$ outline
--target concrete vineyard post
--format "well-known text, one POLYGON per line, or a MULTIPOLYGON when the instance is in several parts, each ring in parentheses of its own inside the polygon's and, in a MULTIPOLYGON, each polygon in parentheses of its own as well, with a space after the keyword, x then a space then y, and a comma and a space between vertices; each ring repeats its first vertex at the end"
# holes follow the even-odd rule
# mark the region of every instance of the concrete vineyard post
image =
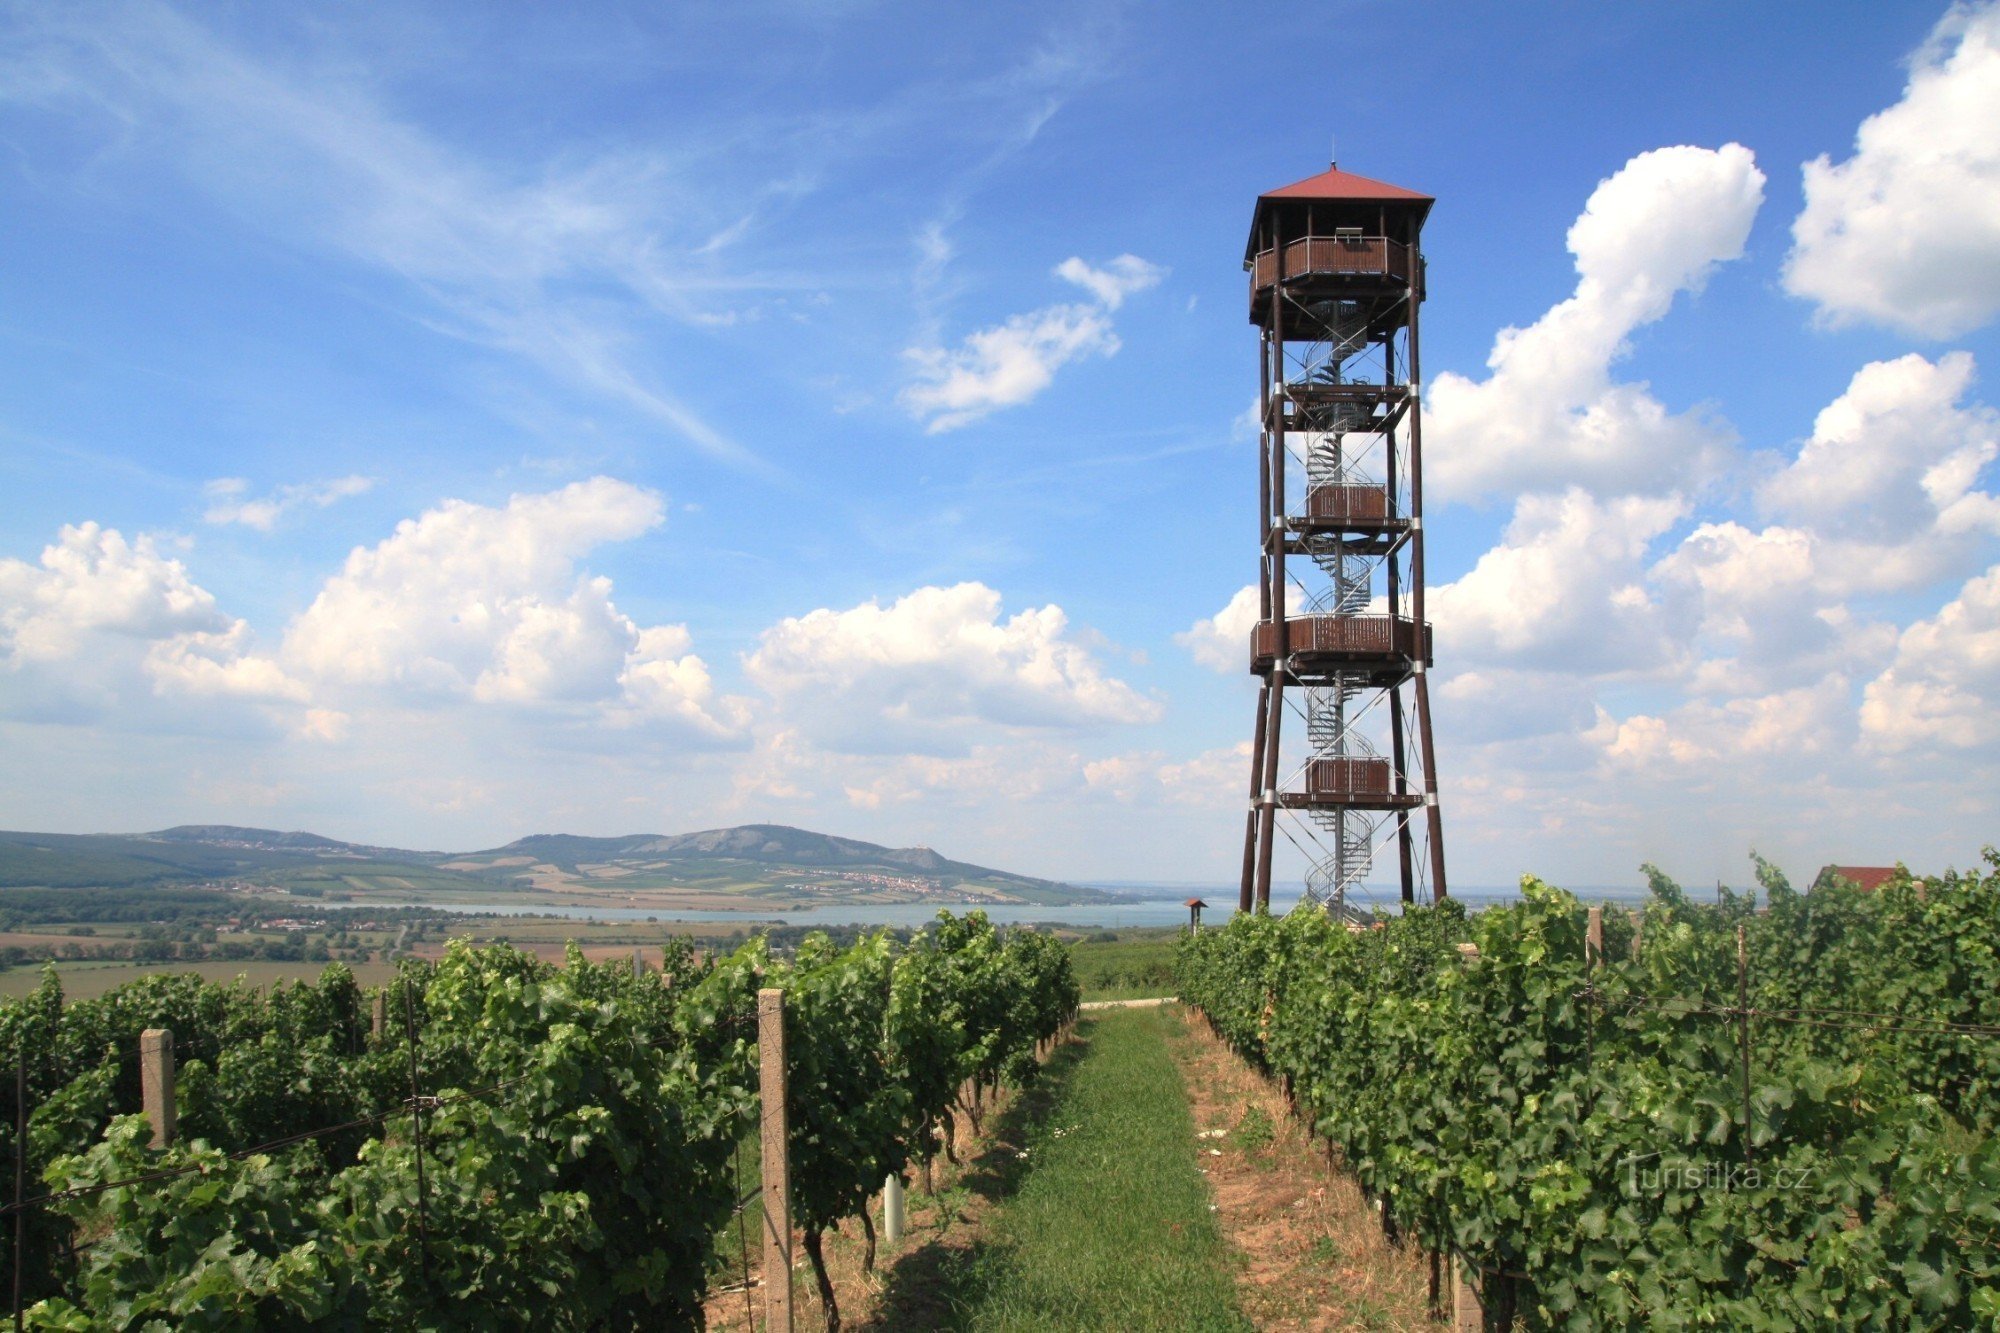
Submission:
POLYGON ((902 1179, 897 1174, 886 1177, 883 1193, 884 1231, 886 1243, 892 1246, 899 1243, 904 1233, 906 1221, 905 1206, 905 1192, 902 1179))
POLYGON ((634 947, 632 957, 632 969, 635 977, 645 975, 646 969, 643 956, 643 949, 639 947, 634 947))
POLYGON ((1592 971, 1602 965, 1604 954, 1604 936, 1602 908, 1594 906, 1587 909, 1587 928, 1586 932, 1587 954, 1587 964, 1592 971))
POLYGON ((759 1080, 764 1234, 763 1263, 767 1330, 771 1333, 791 1333, 793 1326, 792 1293, 792 1230, 789 1209, 789 1166, 787 1153, 786 1080, 782 989, 765 988, 758 991, 759 1080))
POLYGON ((1630 948, 1630 957, 1636 962, 1640 956, 1643 930, 1643 912, 1636 910, 1628 910, 1628 917, 1632 925, 1633 931, 1630 948))
POLYGON ((140 1040, 142 1107, 152 1131, 150 1146, 158 1150, 170 1146, 175 1140, 177 1128, 173 1035, 170 1029, 150 1028, 142 1031, 140 1040))
POLYGON ((1454 1276, 1452 1326, 1455 1333, 1484 1333, 1486 1326, 1485 1311, 1478 1291, 1471 1281, 1469 1266, 1461 1256, 1451 1262, 1454 1276))
POLYGON ((373 998, 372 1013, 372 1038, 375 1045, 379 1046, 385 1038, 387 1018, 387 993, 385 989, 377 991, 373 998))

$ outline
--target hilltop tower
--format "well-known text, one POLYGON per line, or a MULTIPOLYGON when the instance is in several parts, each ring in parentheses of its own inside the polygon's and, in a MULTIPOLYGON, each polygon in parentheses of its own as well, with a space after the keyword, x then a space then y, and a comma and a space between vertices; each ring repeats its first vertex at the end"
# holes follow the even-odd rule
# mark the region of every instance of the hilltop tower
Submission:
POLYGON ((1336 167, 1258 197, 1243 261, 1250 278, 1250 320, 1260 330, 1259 621, 1253 630, 1250 667, 1260 680, 1239 908, 1268 910, 1274 840, 1281 831, 1306 854, 1305 900, 1339 912, 1393 837, 1403 902, 1434 901, 1447 895, 1427 680, 1432 638, 1425 616, 1419 337, 1425 278, 1419 237, 1433 198, 1336 167), (1303 725, 1290 748, 1284 743, 1287 706, 1303 725))

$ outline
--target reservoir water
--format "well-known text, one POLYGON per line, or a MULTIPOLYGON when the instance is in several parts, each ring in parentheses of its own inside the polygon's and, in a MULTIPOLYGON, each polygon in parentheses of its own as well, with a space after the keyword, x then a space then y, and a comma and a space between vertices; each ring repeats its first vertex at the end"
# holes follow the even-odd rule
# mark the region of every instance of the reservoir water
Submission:
MULTIPOLYGON (((1045 923, 1095 929, 1183 925, 1188 919, 1187 897, 1202 897, 1208 905, 1203 915, 1205 925, 1220 925, 1234 915, 1235 885, 1193 886, 1149 886, 1121 884, 1115 888, 1127 896, 1115 902, 1070 905, 888 904, 838 904, 795 910, 704 911, 511 902, 471 903, 412 902, 395 904, 461 913, 555 917, 613 921, 661 920, 740 923, 747 928, 773 923, 795 926, 850 925, 916 927, 932 921, 941 906, 960 915, 977 907, 998 924, 1045 923)), ((1643 902, 1646 891, 1634 886, 1609 886, 1575 890, 1584 902, 1643 902)), ((1517 900, 1519 892, 1512 888, 1466 887, 1456 894, 1471 909, 1517 900)), ((1393 890, 1358 901, 1356 905, 1395 908, 1393 890)), ((1288 896, 1273 895, 1272 912, 1287 912, 1299 901, 1296 892, 1288 896)))

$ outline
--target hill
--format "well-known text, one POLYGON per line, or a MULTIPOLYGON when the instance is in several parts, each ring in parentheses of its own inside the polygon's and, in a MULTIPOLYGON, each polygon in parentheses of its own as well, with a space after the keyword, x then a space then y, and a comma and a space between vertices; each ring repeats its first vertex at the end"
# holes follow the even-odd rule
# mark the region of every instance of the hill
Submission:
POLYGON ((631 889, 648 888, 828 895, 896 901, 933 896, 975 901, 1065 903, 1110 900, 1099 891, 948 859, 929 847, 895 848, 781 825, 759 824, 669 836, 642 834, 604 838, 537 834, 497 848, 441 861, 443 868, 490 875, 508 868, 545 888, 572 888, 585 884, 631 889))
POLYGON ((695 901, 710 895, 796 900, 1070 903, 1103 900, 1097 891, 949 859, 929 847, 895 848, 779 825, 753 825, 676 835, 639 834, 610 838, 541 833, 484 852, 442 853, 349 843, 312 833, 223 825, 184 825, 145 834, 81 835, 0 831, 0 887, 81 888, 212 885, 287 891, 301 896, 478 899, 504 894, 672 895, 665 907, 729 906, 695 901))

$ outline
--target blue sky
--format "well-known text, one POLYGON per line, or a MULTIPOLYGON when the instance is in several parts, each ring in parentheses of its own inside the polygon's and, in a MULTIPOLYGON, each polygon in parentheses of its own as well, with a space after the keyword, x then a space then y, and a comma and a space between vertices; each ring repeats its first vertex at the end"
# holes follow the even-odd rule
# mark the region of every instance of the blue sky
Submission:
POLYGON ((1752 845, 1805 873, 1824 861, 1965 864, 1993 837, 2000 607, 1991 459, 2000 437, 1980 376, 2000 359, 2000 21, 1990 5, 1520 5, 1150 6, 342 6, 11 5, 0 41, 0 825, 86 831, 227 820, 419 846, 485 846, 533 831, 617 833, 773 819, 1065 877, 1226 879, 1236 860, 1253 696, 1227 606, 1253 575, 1255 345, 1237 259, 1256 193, 1340 164, 1433 194, 1426 318, 1442 801, 1456 880, 1622 882, 1647 858, 1694 879, 1740 875, 1752 845), (1487 363, 1507 327, 1534 329, 1510 369, 1487 363))

